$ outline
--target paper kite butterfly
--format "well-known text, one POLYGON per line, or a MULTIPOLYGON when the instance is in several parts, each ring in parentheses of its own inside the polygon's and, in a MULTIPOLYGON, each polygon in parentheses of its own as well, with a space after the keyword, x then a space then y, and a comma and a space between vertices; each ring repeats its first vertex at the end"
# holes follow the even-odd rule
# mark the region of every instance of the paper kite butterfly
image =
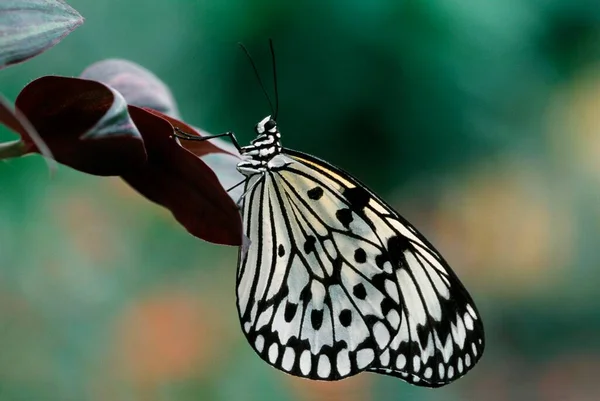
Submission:
MULTIPOLYGON (((338 380, 367 371, 395 376, 418 386, 439 387, 452 382, 472 369, 484 352, 484 331, 480 316, 471 297, 444 259, 424 237, 389 205, 351 175, 316 157, 282 147, 276 120, 269 115, 255 126, 257 136, 249 146, 240 147, 231 132, 215 136, 230 136, 243 158, 236 167, 245 176, 242 212, 244 233, 251 240, 248 249, 241 251, 237 274, 237 306, 242 329, 249 343, 262 359, 279 370, 301 377, 319 380, 338 380)), ((193 137, 183 134, 181 138, 203 140, 214 137, 193 137)))

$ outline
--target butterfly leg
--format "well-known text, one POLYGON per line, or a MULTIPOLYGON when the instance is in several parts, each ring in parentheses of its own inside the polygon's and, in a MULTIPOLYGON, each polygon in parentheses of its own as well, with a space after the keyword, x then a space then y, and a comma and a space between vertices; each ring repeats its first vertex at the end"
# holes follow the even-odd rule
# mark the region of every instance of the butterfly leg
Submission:
POLYGON ((245 179, 243 180, 226 190, 226 192, 229 192, 236 188, 242 184, 245 183, 246 180, 245 179))
POLYGON ((259 178, 251 184, 249 188, 245 190, 245 191, 240 197, 236 203, 236 204, 240 209, 242 206, 242 202, 248 193, 250 193, 258 183, 264 180, 264 176, 267 172, 263 172, 260 178, 259 178))
POLYGON ((242 148, 239 144, 236 138, 234 133, 230 131, 224 133, 213 135, 205 136, 203 137, 187 133, 177 127, 174 127, 174 136, 181 139, 188 140, 199 141, 203 141, 212 139, 226 136, 229 137, 233 145, 235 146, 239 153, 242 153, 242 148))

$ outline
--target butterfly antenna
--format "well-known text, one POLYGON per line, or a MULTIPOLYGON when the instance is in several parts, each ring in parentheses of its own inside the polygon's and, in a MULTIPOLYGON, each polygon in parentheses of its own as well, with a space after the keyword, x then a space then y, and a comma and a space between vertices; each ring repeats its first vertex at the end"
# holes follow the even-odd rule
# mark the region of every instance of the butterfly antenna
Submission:
POLYGON ((277 77, 276 60, 275 53, 274 49, 273 40, 269 39, 270 48, 272 59, 273 77, 274 81, 275 101, 275 106, 276 104, 274 116, 275 121, 277 121, 279 108, 279 104, 278 83, 277 77))
POLYGON ((238 43, 238 44, 242 50, 243 50, 247 57, 254 71, 255 75, 264 94, 267 99, 273 115, 277 115, 273 107, 273 105, 269 96, 261 79, 257 68, 249 52, 246 48, 242 43, 238 43))

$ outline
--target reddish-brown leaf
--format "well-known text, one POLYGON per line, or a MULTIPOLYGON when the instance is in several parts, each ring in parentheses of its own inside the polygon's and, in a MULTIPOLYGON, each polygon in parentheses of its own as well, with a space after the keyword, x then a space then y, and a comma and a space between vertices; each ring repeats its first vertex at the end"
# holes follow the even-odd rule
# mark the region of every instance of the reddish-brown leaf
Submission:
MULTIPOLYGON (((5 125, 23 138, 28 138, 29 142, 34 143, 40 151, 49 161, 54 159, 51 152, 45 143, 28 120, 19 110, 13 109, 3 96, 0 95, 0 123, 5 125)), ((1 145, 3 150, 0 154, 2 159, 12 157, 22 156, 28 152, 28 145, 21 140, 10 143, 5 143, 1 145)))
MULTIPOLYGON (((16 106, 27 118, 53 153, 55 159, 59 162, 86 173, 98 175, 119 175, 128 170, 145 162, 146 155, 142 138, 129 116, 125 100, 118 92, 98 82, 76 78, 46 76, 33 81, 22 90, 16 101, 16 106)), ((39 148, 26 133, 20 132, 31 153, 39 151, 39 148)))
MULTIPOLYGON (((187 140, 180 140, 180 145, 198 157, 214 153, 222 153, 236 156, 236 155, 217 146, 210 140, 203 141, 187 140)), ((144 108, 147 111, 170 122, 173 127, 177 128, 185 133, 196 136, 201 137, 200 133, 196 129, 181 121, 152 109, 144 108)))
MULTIPOLYGON (((150 71, 130 61, 117 59, 108 59, 93 64, 82 72, 81 77, 99 81, 119 91, 130 105, 146 108, 150 112, 170 121, 173 125, 190 134, 204 136, 211 135, 201 130, 182 123, 178 114, 177 107, 170 90, 163 82, 150 71)), ((215 173, 223 186, 229 188, 237 184, 245 178, 235 169, 239 159, 239 153, 231 144, 218 137, 209 141, 201 141, 179 140, 182 146, 203 160, 215 173)), ((238 189, 230 193, 235 201, 241 194, 238 189)))
POLYGON ((147 163, 122 175, 123 179, 148 199, 169 209, 177 220, 193 235, 211 242, 229 245, 240 245, 242 241, 241 219, 238 208, 221 185, 213 171, 200 159, 185 149, 172 137, 173 127, 170 122, 154 113, 134 106, 129 106, 129 112, 142 135, 146 146, 148 157, 147 163))

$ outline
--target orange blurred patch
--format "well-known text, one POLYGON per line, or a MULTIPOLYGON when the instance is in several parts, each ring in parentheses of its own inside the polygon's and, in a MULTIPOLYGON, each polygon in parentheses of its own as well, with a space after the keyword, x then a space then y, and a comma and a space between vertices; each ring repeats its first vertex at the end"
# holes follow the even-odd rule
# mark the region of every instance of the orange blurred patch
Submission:
POLYGON ((136 220, 135 224, 140 225, 148 225, 156 215, 161 220, 168 222, 173 226, 185 231, 185 229, 174 217, 170 210, 147 199, 121 179, 117 177, 105 177, 108 190, 112 192, 119 199, 125 201, 124 205, 120 205, 129 213, 128 217, 136 220))
POLYGON ((107 177, 102 179, 106 181, 108 189, 119 197, 126 200, 131 201, 138 203, 148 203, 137 191, 127 184, 124 180, 119 177, 107 177))
POLYGON ((362 373, 349 378, 334 382, 316 381, 299 378, 290 375, 286 375, 291 388, 299 401, 332 401, 336 400, 353 401, 370 401, 371 395, 372 374, 362 373))
POLYGON ((563 355, 548 363, 544 369, 540 369, 539 378, 537 384, 538 399, 550 401, 575 400, 597 400, 600 393, 600 384, 597 378, 597 373, 600 368, 600 359, 597 353, 591 352, 587 354, 573 354, 563 355))
POLYGON ((148 200, 119 177, 107 177, 104 178, 107 190, 111 192, 111 195, 115 195, 117 200, 125 201, 123 207, 127 212, 142 216, 137 219, 136 223, 140 223, 147 224, 149 214, 150 215, 157 215, 164 219, 176 222, 169 210, 154 203, 148 200))
POLYGON ((557 270, 567 266, 572 253, 573 231, 569 212, 559 188, 552 188, 549 182, 536 166, 520 161, 505 160, 501 163, 491 166, 479 166, 461 182, 453 184, 442 197, 438 207, 432 214, 432 230, 436 235, 434 242, 460 276, 464 274, 480 280, 480 286, 499 293, 526 294, 559 282, 561 276, 557 270))
POLYGON ((119 225, 117 220, 99 198, 97 193, 84 193, 80 190, 75 193, 67 193, 57 198, 52 206, 54 216, 63 228, 62 233, 68 235, 64 245, 72 244, 77 250, 86 255, 95 262, 101 263, 113 260, 117 253, 119 237, 118 232, 119 225))
POLYGON ((196 297, 180 290, 167 292, 153 295, 134 304, 117 319, 114 343, 114 356, 118 375, 138 385, 150 386, 175 380, 185 379, 201 375, 212 368, 218 355, 217 351, 222 349, 219 319, 218 314, 208 308, 196 297))
POLYGON ((548 124, 552 142, 558 158, 567 161, 569 165, 569 170, 589 174, 600 180, 600 66, 596 65, 583 72, 556 93, 547 114, 549 119, 548 124))

